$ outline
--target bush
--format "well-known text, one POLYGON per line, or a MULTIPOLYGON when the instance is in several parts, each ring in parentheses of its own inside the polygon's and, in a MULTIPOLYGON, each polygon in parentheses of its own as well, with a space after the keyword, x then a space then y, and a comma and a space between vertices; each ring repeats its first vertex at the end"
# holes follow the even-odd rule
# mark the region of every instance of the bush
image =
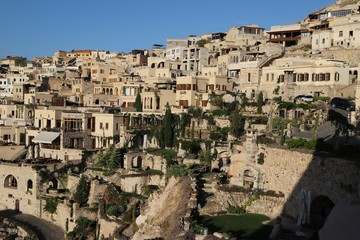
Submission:
POLYGON ((264 153, 260 153, 258 156, 257 163, 261 165, 264 164, 265 156, 265 154, 264 153))
POLYGON ((259 137, 258 135, 256 142, 257 140, 257 144, 264 144, 266 145, 275 143, 275 141, 274 140, 269 138, 264 135, 260 135, 259 137))
POLYGON ((116 205, 112 205, 108 206, 107 211, 106 210, 107 215, 112 216, 119 217, 122 213, 126 211, 126 205, 122 204, 114 204, 116 205))
POLYGON ((291 139, 286 142, 286 143, 289 148, 302 149, 315 150, 316 148, 317 140, 313 139, 314 140, 309 140, 309 141, 305 139, 301 138, 297 139, 291 139))
POLYGON ((155 185, 147 185, 143 187, 142 192, 144 195, 148 196, 155 191, 159 190, 159 186, 155 185))
POLYGON ((167 179, 171 178, 172 176, 176 177, 180 177, 189 175, 190 171, 190 167, 185 165, 172 165, 167 167, 166 176, 167 179))
POLYGON ((46 201, 46 203, 44 207, 44 211, 51 213, 51 214, 56 213, 58 203, 57 199, 53 198, 47 198, 46 201))
POLYGON ((238 214, 242 215, 246 213, 246 212, 245 208, 244 208, 240 206, 236 205, 237 206, 230 206, 227 208, 227 212, 231 214, 238 214))

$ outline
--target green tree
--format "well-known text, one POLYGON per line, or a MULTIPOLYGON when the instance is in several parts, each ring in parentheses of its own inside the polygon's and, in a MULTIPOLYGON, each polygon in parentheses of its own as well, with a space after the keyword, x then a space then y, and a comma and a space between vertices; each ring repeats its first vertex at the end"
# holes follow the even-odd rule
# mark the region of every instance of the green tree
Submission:
POLYGON ((172 148, 174 143, 174 127, 172 123, 172 115, 171 110, 168 104, 167 103, 164 119, 163 129, 164 139, 164 143, 165 147, 167 147, 172 148))
MULTIPOLYGON (((121 156, 120 149, 113 147, 111 153, 110 157, 108 161, 107 166, 110 169, 115 169, 119 167, 120 165, 121 156)), ((114 146, 113 144, 112 146, 114 146)))
POLYGON ((84 175, 82 175, 79 181, 76 191, 73 196, 74 201, 80 205, 81 206, 83 206, 87 203, 89 195, 90 187, 84 175))
POLYGON ((96 223, 97 222, 87 219, 89 218, 83 217, 79 217, 76 221, 76 225, 73 231, 69 232, 66 237, 68 237, 65 239, 74 240, 78 240, 95 239, 96 223))
POLYGON ((139 92, 138 93, 135 100, 134 107, 135 107, 137 112, 142 112, 142 105, 141 96, 139 92))
POLYGON ((189 114, 185 113, 181 113, 180 118, 179 127, 180 133, 178 134, 182 137, 185 137, 185 132, 187 125, 188 127, 191 121, 191 118, 189 114))
POLYGON ((242 120, 240 112, 237 110, 236 110, 232 112, 230 116, 230 133, 237 138, 239 138, 243 132, 243 125, 244 125, 242 120))
POLYGON ((258 114, 262 113, 262 107, 264 103, 263 97, 263 93, 261 91, 258 96, 257 103, 257 113, 260 113, 258 114))
POLYGON ((51 213, 51 214, 56 213, 57 207, 58 204, 57 199, 53 198, 47 198, 46 201, 46 203, 44 207, 44 211, 51 213))

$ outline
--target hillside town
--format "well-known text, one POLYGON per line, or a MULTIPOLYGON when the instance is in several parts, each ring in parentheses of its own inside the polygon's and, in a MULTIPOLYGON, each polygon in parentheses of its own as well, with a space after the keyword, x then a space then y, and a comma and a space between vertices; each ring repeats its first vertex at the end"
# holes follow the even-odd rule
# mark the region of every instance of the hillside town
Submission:
POLYGON ((258 25, 235 26, 223 32, 192 35, 182 39, 166 39, 166 45, 154 44, 152 49, 135 49, 128 53, 89 49, 58 50, 51 56, 29 59, 19 56, 8 56, 0 60, 0 239, 221 239, 357 239, 356 215, 359 211, 358 203, 360 196, 360 78, 360 1, 340 0, 332 5, 311 13, 298 23, 272 27, 268 30, 258 25), (52 237, 41 236, 29 226, 16 220, 21 215, 29 215, 56 226, 60 234, 52 237), (251 227, 246 227, 240 221, 252 221, 251 227), (339 223, 337 219, 346 219, 347 224, 339 223))

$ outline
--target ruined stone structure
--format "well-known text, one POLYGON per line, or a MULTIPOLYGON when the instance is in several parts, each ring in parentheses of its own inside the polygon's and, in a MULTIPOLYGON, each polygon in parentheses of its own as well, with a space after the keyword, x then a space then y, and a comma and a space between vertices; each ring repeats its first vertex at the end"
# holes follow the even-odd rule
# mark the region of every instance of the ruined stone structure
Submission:
POLYGON ((4 209, 11 209, 18 210, 24 213, 33 215, 39 217, 41 213, 40 212, 41 205, 38 199, 39 194, 39 190, 40 178, 37 172, 32 167, 28 165, 8 164, 1 164, 0 171, 0 197, 1 201, 0 206, 4 209))
POLYGON ((125 154, 124 159, 124 167, 126 170, 135 169, 145 169, 148 167, 151 169, 161 170, 162 171, 166 169, 166 161, 161 156, 153 155, 145 152, 141 152, 137 151, 139 152, 130 152, 125 154))

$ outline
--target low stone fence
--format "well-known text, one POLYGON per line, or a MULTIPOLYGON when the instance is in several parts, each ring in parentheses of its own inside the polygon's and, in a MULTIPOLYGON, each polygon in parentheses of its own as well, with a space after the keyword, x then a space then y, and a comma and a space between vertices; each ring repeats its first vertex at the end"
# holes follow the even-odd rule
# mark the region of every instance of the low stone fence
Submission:
POLYGON ((275 217, 281 214, 284 205, 286 201, 284 194, 280 192, 268 191, 267 192, 259 191, 253 190, 255 191, 248 190, 240 187, 234 186, 226 186, 225 185, 216 187, 216 191, 214 193, 220 205, 222 205, 225 210, 230 206, 245 206, 247 212, 254 213, 262 214, 271 217, 275 217))

